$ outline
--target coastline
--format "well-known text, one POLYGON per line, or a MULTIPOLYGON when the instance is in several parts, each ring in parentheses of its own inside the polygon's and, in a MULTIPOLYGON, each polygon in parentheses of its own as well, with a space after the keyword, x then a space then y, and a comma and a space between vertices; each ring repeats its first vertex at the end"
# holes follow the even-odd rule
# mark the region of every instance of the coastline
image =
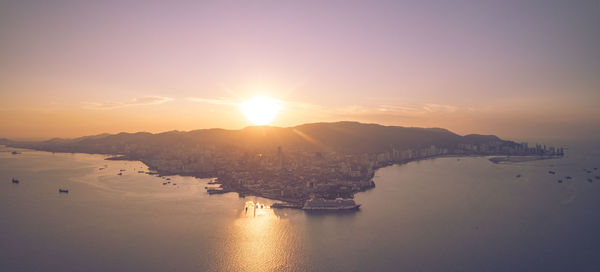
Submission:
MULTIPOLYGON (((278 201, 282 201, 283 206, 290 205, 294 206, 303 204, 305 200, 303 199, 291 199, 253 191, 241 190, 236 190, 219 181, 219 177, 218 176, 195 173, 188 174, 180 173, 174 173, 162 171, 154 169, 142 160, 140 159, 132 159, 122 155, 116 155, 105 159, 110 160, 118 160, 139 161, 148 166, 150 170, 157 171, 159 176, 167 176, 171 175, 188 176, 198 178, 211 178, 215 180, 219 187, 224 188, 223 186, 227 186, 224 193, 237 193, 239 197, 254 196, 278 201)), ((488 157, 491 155, 461 154, 442 154, 440 155, 436 155, 400 161, 379 166, 373 169, 375 173, 379 169, 391 166, 408 164, 409 163, 436 159, 441 158, 463 158, 488 157)), ((559 158, 562 156, 542 156, 520 155, 515 156, 509 156, 507 157, 515 159, 522 157, 528 159, 524 160, 521 160, 522 162, 529 161, 559 158)), ((357 193, 364 192, 368 190, 373 189, 376 187, 372 176, 369 180, 373 185, 372 187, 356 192, 357 193)), ((494 158, 504 158, 499 156, 495 156, 489 160, 493 163, 499 163, 493 161, 494 158)))
POLYGON ((563 156, 555 155, 541 156, 537 155, 533 156, 529 155, 524 155, 526 156, 496 156, 488 159, 493 163, 496 164, 508 163, 512 163, 527 162, 531 161, 544 160, 561 158, 563 156))
MULTIPOLYGON (((60 153, 99 155, 105 156, 104 160, 138 161, 146 165, 151 173, 145 173, 159 176, 159 177, 175 175, 207 179, 211 178, 217 181, 211 185, 220 185, 214 188, 223 188, 224 193, 237 192, 239 197, 252 196, 260 197, 277 201, 282 201, 287 204, 298 205, 303 204, 306 199, 300 198, 301 199, 288 198, 267 193, 262 193, 257 191, 243 190, 239 190, 239 188, 229 185, 228 182, 223 182, 219 176, 212 173, 189 172, 185 173, 181 173, 161 170, 154 167, 142 158, 133 158, 127 155, 117 154, 77 152, 55 152, 43 150, 14 147, 3 145, 5 147, 45 152, 60 153)), ((456 158, 479 157, 485 157, 494 156, 488 160, 494 164, 503 163, 513 163, 540 160, 561 158, 563 156, 555 155, 546 156, 540 155, 516 155, 508 156, 488 155, 466 154, 441 154, 429 156, 409 159, 381 164, 373 168, 373 175, 369 177, 366 181, 370 183, 370 186, 361 189, 348 195, 353 198, 354 194, 372 189, 376 187, 373 178, 376 170, 390 166, 408 164, 406 163, 415 162, 440 158, 456 158)))

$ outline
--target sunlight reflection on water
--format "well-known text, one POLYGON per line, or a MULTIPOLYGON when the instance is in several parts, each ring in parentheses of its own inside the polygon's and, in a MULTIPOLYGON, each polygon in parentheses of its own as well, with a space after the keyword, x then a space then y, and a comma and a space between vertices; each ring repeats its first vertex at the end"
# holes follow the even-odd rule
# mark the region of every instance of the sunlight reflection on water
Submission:
POLYGON ((491 264, 499 271, 598 271, 597 253, 599 220, 596 216, 600 183, 585 180, 600 174, 597 153, 576 157, 515 164, 492 164, 485 158, 443 158, 378 169, 375 178, 378 188, 356 195, 356 202, 364 205, 357 213, 309 214, 297 209, 270 209, 271 200, 249 196, 241 198, 235 193, 208 195, 204 189, 210 180, 176 176, 158 177, 142 173, 146 168, 139 162, 105 161, 103 156, 24 151, 18 156, 0 152, 0 190, 0 214, 5 218, 0 225, 0 255, 4 256, 0 271, 353 271, 487 271, 491 264), (572 175, 572 180, 557 183, 557 178, 572 175), (57 188, 69 188, 69 194, 57 194, 57 188), (22 181, 17 186, 9 181, 13 175, 22 181), (557 175, 548 174, 549 170, 557 171, 557 175), (599 172, 586 173, 583 168, 599 172))
POLYGON ((290 224, 289 220, 285 218, 285 214, 281 214, 277 213, 266 204, 258 201, 246 201, 244 209, 240 212, 239 216, 228 230, 228 242, 223 263, 226 264, 226 270, 261 271, 287 270, 290 263, 289 259, 294 250, 294 241, 297 239, 291 239, 290 234, 290 224))

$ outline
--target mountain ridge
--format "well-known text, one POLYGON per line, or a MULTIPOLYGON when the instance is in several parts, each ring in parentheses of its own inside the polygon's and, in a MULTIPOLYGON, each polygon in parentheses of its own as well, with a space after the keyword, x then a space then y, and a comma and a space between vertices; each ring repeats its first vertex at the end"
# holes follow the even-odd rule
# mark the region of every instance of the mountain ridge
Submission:
POLYGON ((59 152, 73 152, 111 154, 123 154, 119 149, 128 144, 146 144, 159 149, 179 144, 190 145, 205 145, 224 148, 238 148, 244 150, 259 150, 272 149, 278 146, 295 146, 317 151, 335 151, 347 153, 376 153, 393 148, 402 149, 424 147, 432 145, 440 147, 452 147, 460 143, 469 143, 478 144, 483 142, 498 141, 517 144, 513 142, 502 140, 494 135, 469 134, 462 136, 443 128, 427 128, 396 126, 388 126, 371 123, 361 123, 353 121, 340 121, 338 122, 326 122, 310 123, 289 127, 263 126, 250 126, 235 130, 218 128, 200 129, 185 131, 171 131, 155 133, 145 132, 124 132, 113 134, 105 133, 74 138, 55 138, 44 141, 12 141, 4 138, 0 143, 12 146, 59 152))
POLYGON ((221 188, 206 187, 209 194, 237 191, 241 196, 254 195, 300 204, 314 196, 332 199, 339 197, 350 198, 357 192, 367 190, 375 186, 373 179, 375 170, 393 164, 440 156, 465 155, 553 155, 562 154, 562 148, 558 154, 552 147, 549 151, 544 147, 528 148, 526 144, 503 140, 494 135, 469 134, 462 136, 443 128, 420 128, 346 122, 341 122, 305 124, 293 127, 252 126, 237 130, 215 129, 204 129, 185 132, 171 131, 153 134, 145 132, 91 135, 72 139, 55 139, 37 142, 21 142, 6 140, 0 144, 17 147, 54 152, 87 153, 117 155, 106 159, 121 160, 140 160, 153 171, 147 174, 172 175, 185 175, 203 178, 216 177, 221 188))

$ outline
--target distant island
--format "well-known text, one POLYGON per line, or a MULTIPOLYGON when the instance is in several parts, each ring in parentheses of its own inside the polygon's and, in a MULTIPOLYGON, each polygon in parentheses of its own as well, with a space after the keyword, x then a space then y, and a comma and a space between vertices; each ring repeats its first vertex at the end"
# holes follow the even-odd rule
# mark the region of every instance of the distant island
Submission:
POLYGON ((105 134, 69 139, 54 139, 36 142, 0 139, 2 145, 54 152, 70 152, 114 155, 111 159, 141 161, 160 175, 184 175, 202 178, 215 178, 220 186, 207 188, 209 193, 237 192, 241 196, 252 195, 289 202, 298 206, 311 198, 335 199, 339 197, 352 199, 354 194, 374 187, 373 177, 376 169, 390 165, 439 156, 487 155, 556 157, 564 154, 563 149, 538 145, 530 148, 527 143, 518 143, 501 139, 496 136, 472 134, 461 136, 442 128, 422 128, 391 126, 353 122, 335 122, 331 123, 315 123, 283 128, 270 126, 248 127, 240 130, 204 129, 185 132, 174 131, 155 134, 143 132, 134 133, 105 134))

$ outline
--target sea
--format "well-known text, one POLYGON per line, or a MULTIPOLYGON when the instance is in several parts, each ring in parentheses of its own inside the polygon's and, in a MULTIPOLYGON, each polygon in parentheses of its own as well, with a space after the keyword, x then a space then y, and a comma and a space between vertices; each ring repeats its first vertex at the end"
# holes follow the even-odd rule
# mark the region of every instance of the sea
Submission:
POLYGON ((235 193, 207 195, 205 188, 211 180, 182 176, 159 177, 147 174, 148 167, 139 161, 110 161, 104 155, 56 153, 0 147, 0 271, 600 271, 600 150, 597 145, 570 146, 564 158, 514 163, 493 164, 488 157, 445 157, 380 168, 375 175, 376 188, 355 195, 356 202, 362 205, 359 211, 340 213, 308 213, 294 209, 270 209, 271 200, 252 196, 241 198, 235 193), (67 189, 69 193, 59 193, 58 189, 67 189), (19 180, 18 184, 11 183, 13 177, 19 180))

